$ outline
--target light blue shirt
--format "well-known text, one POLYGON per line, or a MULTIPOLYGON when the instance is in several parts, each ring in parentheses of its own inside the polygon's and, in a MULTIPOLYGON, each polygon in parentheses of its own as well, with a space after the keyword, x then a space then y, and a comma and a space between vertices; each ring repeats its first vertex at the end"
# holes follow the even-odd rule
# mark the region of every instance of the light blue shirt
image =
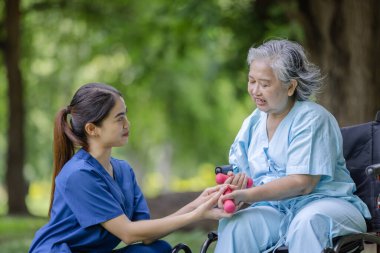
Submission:
POLYGON ((229 161, 233 166, 235 172, 243 172, 252 178, 256 186, 263 184, 288 175, 298 174, 321 175, 321 179, 311 194, 280 201, 265 202, 253 204, 258 205, 266 204, 278 207, 286 213, 291 213, 290 217, 310 201, 326 197, 333 197, 345 199, 358 208, 365 218, 371 218, 368 208, 361 199, 354 194, 356 187, 347 169, 342 148, 342 138, 340 129, 334 117, 323 107, 313 102, 307 101, 296 101, 292 109, 279 125, 270 141, 267 136, 266 125, 267 114, 257 109, 245 120, 230 150, 229 161))

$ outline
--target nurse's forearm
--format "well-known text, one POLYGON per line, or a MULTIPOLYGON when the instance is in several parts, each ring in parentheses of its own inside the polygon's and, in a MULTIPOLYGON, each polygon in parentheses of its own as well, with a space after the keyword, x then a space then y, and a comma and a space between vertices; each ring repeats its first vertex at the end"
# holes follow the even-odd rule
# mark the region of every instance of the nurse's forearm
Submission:
POLYGON ((175 212, 169 215, 168 217, 180 215, 190 212, 196 208, 196 207, 191 204, 193 203, 190 203, 186 205, 181 208, 175 212))
POLYGON ((124 243, 129 244, 136 242, 142 241, 145 243, 149 243, 170 233, 199 219, 201 219, 193 212, 189 212, 189 213, 152 220, 144 220, 132 222, 124 215, 119 216, 104 223, 102 223, 103 227, 123 241, 124 243))
POLYGON ((164 218, 151 220, 144 220, 131 223, 130 231, 134 231, 135 241, 141 241, 146 244, 148 244, 154 241, 167 235, 176 230, 194 222, 198 220, 193 213, 189 212, 188 213, 172 216, 168 216, 164 218))

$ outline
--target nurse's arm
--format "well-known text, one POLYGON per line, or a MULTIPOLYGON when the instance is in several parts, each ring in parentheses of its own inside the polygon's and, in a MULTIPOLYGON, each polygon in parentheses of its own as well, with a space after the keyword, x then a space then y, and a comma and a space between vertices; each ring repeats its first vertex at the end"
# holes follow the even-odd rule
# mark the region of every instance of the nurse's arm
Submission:
POLYGON ((319 175, 293 174, 295 175, 289 175, 279 179, 269 182, 265 184, 247 189, 241 190, 236 190, 231 193, 226 195, 221 198, 221 201, 225 199, 235 199, 236 203, 242 202, 246 202, 250 203, 254 202, 265 201, 280 200, 297 196, 310 194, 313 190, 320 180, 321 176, 319 175))
POLYGON ((121 240, 126 244, 131 244, 137 242, 142 242, 148 244, 159 238, 163 237, 173 231, 189 224, 197 220, 193 213, 187 213, 182 215, 167 217, 159 219, 150 220, 130 221, 126 215, 122 215, 105 222, 101 225, 108 231, 117 237, 121 240))
POLYGON ((214 192, 208 196, 202 204, 190 212, 169 216, 163 218, 151 220, 146 220, 132 221, 124 214, 100 224, 105 228, 105 229, 123 241, 124 243, 129 244, 136 242, 150 243, 157 239, 162 237, 182 227, 202 219, 219 219, 225 217, 230 217, 231 215, 224 212, 220 209, 214 208, 223 192, 225 191, 225 187, 221 187, 218 192, 214 192))

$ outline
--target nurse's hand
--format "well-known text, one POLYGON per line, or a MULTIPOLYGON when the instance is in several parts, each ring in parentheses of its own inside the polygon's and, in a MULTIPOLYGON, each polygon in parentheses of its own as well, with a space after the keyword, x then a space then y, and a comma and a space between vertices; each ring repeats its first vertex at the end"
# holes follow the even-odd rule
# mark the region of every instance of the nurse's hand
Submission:
MULTIPOLYGON (((217 191, 211 190, 213 191, 206 196, 205 196, 204 200, 207 200, 202 203, 193 211, 197 218, 198 219, 212 219, 217 220, 223 218, 231 217, 231 215, 223 211, 225 210, 216 207, 218 202, 218 201, 226 189, 227 185, 222 185, 217 191)), ((215 187, 212 188, 215 189, 215 187)))
MULTIPOLYGON (((178 215, 191 212, 206 202, 212 197, 214 196, 214 194, 219 192, 225 185, 218 185, 216 186, 207 188, 195 199, 191 202, 186 205, 171 215, 178 215)), ((231 185, 230 185, 230 187, 235 187, 231 185)))
POLYGON ((247 187, 248 178, 246 174, 242 173, 233 174, 233 172, 229 171, 228 174, 229 178, 227 180, 226 178, 225 184, 229 184, 237 186, 236 187, 236 189, 243 189, 247 188, 246 185, 247 187))
POLYGON ((225 187, 222 185, 218 185, 211 187, 207 188, 194 200, 188 205, 190 205, 192 206, 191 210, 195 209, 196 208, 200 205, 208 200, 213 193, 217 192, 223 187, 225 187))

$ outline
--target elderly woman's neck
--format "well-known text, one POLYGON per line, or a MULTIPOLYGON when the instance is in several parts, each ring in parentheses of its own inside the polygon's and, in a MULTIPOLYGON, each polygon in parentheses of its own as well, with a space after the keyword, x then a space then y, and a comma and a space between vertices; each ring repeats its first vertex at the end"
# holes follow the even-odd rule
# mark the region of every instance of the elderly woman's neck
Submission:
POLYGON ((287 115, 291 110, 293 107, 295 103, 295 99, 291 98, 288 101, 288 102, 285 107, 282 111, 273 113, 269 113, 267 119, 269 120, 280 121, 287 116, 287 115))

